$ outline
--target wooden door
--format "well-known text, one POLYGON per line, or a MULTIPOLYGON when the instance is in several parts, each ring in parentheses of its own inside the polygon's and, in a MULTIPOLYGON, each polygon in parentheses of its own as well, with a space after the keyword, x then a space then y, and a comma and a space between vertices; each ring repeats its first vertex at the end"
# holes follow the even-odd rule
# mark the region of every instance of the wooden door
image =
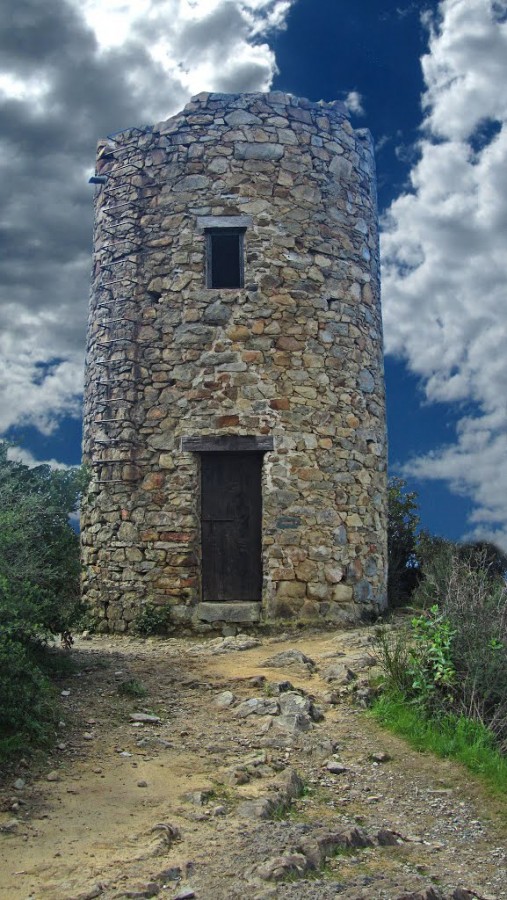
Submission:
POLYGON ((258 453, 218 452, 201 454, 201 484, 202 578, 203 600, 208 602, 235 601, 257 601, 261 599, 262 581, 261 546, 261 523, 262 515, 261 482, 262 455, 258 453))

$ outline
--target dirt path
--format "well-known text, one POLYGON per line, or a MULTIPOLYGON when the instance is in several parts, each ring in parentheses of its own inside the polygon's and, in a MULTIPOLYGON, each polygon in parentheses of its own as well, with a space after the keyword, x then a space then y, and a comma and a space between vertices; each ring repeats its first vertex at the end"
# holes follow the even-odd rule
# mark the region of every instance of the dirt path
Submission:
POLYGON ((236 898, 328 898, 394 900, 411 894, 420 899, 507 898, 506 818, 459 766, 410 751, 403 742, 380 731, 350 700, 351 689, 361 698, 371 666, 371 633, 366 630, 251 640, 240 637, 202 641, 94 637, 89 643, 78 639, 74 652, 80 670, 62 684, 65 724, 61 726, 60 745, 41 772, 20 766, 2 787, 0 821, 0 899, 8 900, 85 900, 156 896, 208 900, 236 898), (286 657, 279 668, 264 666, 267 658, 295 649, 310 657, 316 666, 286 657), (131 680, 147 689, 143 698, 124 696, 118 688, 131 680), (155 722, 131 721, 136 712, 157 717, 155 722))

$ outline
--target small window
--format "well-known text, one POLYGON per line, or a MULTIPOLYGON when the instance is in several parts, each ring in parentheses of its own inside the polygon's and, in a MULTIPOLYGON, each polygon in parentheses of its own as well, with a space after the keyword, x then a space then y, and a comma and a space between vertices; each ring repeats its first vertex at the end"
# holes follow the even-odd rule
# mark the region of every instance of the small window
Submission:
POLYGON ((207 288, 238 288, 243 287, 244 281, 243 248, 245 229, 229 228, 219 228, 206 230, 207 272, 207 288))

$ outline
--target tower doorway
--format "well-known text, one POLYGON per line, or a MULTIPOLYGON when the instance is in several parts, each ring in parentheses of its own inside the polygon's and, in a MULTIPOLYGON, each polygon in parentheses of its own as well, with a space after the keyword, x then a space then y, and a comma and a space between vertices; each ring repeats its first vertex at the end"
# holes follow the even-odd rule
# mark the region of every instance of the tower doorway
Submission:
POLYGON ((204 602, 243 601, 260 601, 262 592, 262 490, 261 486, 262 454, 247 452, 201 453, 201 529, 202 563, 202 598, 204 602))

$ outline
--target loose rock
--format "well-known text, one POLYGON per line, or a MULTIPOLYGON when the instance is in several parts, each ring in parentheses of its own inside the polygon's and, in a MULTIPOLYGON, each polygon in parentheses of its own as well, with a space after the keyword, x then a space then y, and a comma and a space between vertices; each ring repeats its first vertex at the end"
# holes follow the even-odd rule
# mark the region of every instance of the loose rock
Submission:
POLYGON ((160 717, 154 715, 143 713, 131 713, 130 716, 130 721, 135 722, 146 724, 159 724, 161 721, 160 717))
POLYGON ((282 668, 296 668, 298 667, 310 672, 314 672, 316 668, 315 662, 299 650, 293 648, 286 651, 282 651, 267 659, 261 664, 265 667, 282 668))

